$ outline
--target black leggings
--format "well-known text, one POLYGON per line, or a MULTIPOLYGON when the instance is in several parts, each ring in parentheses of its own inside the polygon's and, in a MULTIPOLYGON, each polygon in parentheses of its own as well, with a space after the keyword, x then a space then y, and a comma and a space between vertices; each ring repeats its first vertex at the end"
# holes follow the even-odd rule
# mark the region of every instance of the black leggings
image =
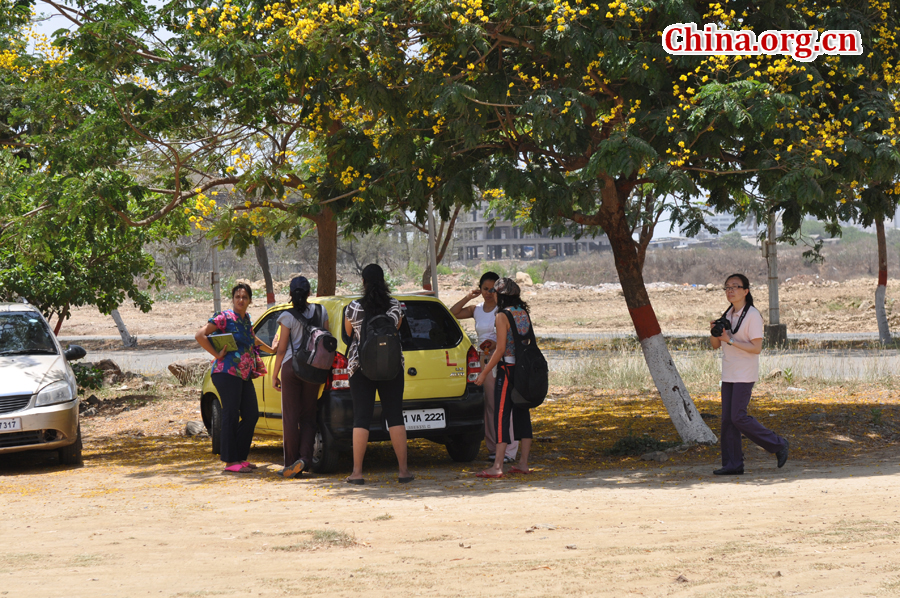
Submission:
POLYGON ((222 417, 220 456, 221 460, 227 463, 241 462, 247 460, 252 443, 255 427, 259 416, 259 412, 256 391, 252 380, 245 380, 233 375, 222 372, 212 374, 211 379, 219 394, 223 410, 222 417))
POLYGON ((380 399, 382 410, 382 416, 387 422, 388 427, 404 425, 402 410, 402 404, 404 388, 404 373, 402 369, 393 380, 381 381, 374 381, 367 378, 361 370, 357 370, 350 378, 349 383, 353 406, 353 427, 369 430, 374 410, 376 389, 380 399))

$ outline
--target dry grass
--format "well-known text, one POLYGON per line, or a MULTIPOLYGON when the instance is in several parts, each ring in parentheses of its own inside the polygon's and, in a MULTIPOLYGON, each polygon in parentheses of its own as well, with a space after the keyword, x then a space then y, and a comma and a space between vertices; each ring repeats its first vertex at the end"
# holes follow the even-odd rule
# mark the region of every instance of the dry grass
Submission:
POLYGON ((273 546, 270 550, 291 552, 300 551, 310 551, 329 548, 349 548, 357 545, 357 541, 353 535, 349 533, 337 530, 329 530, 322 529, 318 530, 305 530, 297 533, 308 537, 303 542, 282 546, 273 546))

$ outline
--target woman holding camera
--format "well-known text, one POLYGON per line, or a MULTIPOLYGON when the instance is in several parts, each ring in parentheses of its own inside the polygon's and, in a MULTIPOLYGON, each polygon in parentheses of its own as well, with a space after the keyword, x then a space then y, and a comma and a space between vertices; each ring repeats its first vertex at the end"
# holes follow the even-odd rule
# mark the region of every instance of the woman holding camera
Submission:
POLYGON ((747 413, 753 387, 759 376, 759 355, 762 349, 763 331, 762 316, 754 306, 748 278, 742 274, 733 274, 726 279, 724 289, 731 305, 719 320, 710 322, 711 330, 710 342, 713 348, 723 348, 721 395, 722 401, 721 438, 722 467, 714 471, 714 475, 743 475, 744 465, 741 436, 745 436, 769 452, 776 455, 777 467, 781 468, 788 459, 788 441, 769 430, 747 413))

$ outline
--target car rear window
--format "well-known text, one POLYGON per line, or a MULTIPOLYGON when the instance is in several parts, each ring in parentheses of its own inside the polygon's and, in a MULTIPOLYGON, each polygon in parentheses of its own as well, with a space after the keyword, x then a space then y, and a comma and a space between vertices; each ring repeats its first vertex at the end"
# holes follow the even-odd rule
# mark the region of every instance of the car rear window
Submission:
MULTIPOLYGON (((462 340, 463 334, 456 320, 441 303, 429 301, 403 300, 401 304, 404 316, 400 329, 402 350, 421 350, 448 349, 458 346, 462 340)), ((346 333, 342 325, 341 331, 344 342, 349 345, 351 339, 346 333)))
POLYGON ((52 339, 51 332, 43 320, 36 314, 25 312, 0 313, 0 355, 7 354, 57 354, 57 349, 52 339))
POLYGON ((447 349, 455 347, 462 341, 462 332, 456 320, 441 303, 425 301, 406 300, 401 302, 405 317, 400 329, 402 348, 406 350, 420 350, 447 349))

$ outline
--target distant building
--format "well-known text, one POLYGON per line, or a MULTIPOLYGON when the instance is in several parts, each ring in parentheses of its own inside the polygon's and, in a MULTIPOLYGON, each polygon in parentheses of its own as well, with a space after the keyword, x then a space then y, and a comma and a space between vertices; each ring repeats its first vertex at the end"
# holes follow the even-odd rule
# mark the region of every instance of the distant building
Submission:
MULTIPOLYGON (((729 228, 734 221, 734 216, 729 213, 715 213, 705 219, 706 223, 714 227, 720 231, 717 235, 704 230, 698 235, 698 239, 704 239, 715 238, 721 235, 736 231, 743 237, 756 237, 767 228, 767 223, 758 224, 753 216, 749 216, 748 219, 738 223, 733 229, 729 230, 729 228)), ((781 233, 781 221, 779 217, 776 221, 776 229, 777 233, 781 233)))
POLYGON ((492 230, 489 226, 489 221, 493 216, 488 210, 488 202, 481 202, 478 207, 460 214, 455 229, 455 243, 456 258, 460 261, 509 259, 546 259, 602 251, 610 249, 610 244, 605 234, 594 237, 583 237, 577 240, 572 236, 552 237, 545 231, 538 233, 527 233, 510 221, 498 220, 492 230))

